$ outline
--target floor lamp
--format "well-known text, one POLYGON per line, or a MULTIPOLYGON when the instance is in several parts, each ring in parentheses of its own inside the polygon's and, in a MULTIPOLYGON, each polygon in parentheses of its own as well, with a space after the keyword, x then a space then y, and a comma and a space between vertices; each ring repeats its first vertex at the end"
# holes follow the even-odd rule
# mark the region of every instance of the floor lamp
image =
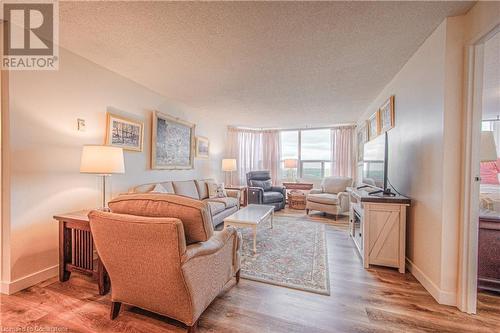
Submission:
POLYGON ((97 145, 85 145, 82 150, 81 158, 80 173, 84 173, 95 174, 102 177, 102 197, 101 210, 107 210, 106 195, 106 178, 112 174, 119 174, 125 172, 124 164, 123 149, 117 147, 97 145))
POLYGON ((230 174, 230 182, 229 186, 232 186, 232 172, 237 170, 236 159, 223 159, 222 162, 222 171, 231 173, 230 174))

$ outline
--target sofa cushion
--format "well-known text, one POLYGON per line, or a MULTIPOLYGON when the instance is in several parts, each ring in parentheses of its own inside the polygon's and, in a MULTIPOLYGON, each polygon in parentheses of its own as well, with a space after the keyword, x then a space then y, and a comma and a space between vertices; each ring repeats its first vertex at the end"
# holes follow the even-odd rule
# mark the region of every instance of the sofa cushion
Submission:
POLYGON ((323 192, 332 193, 337 193, 341 192, 346 191, 346 188, 352 185, 352 179, 349 177, 328 177, 324 178, 321 185, 323 192))
POLYGON ((176 181, 172 182, 175 193, 175 194, 189 197, 200 200, 200 198, 196 185, 195 181, 193 180, 189 180, 191 181, 176 181))
POLYGON ((209 205, 205 202, 172 194, 162 194, 154 193, 152 194, 132 194, 120 196, 114 199, 109 202, 109 207, 113 213, 153 217, 171 217, 180 219, 183 225, 187 244, 203 241, 207 241, 213 234, 213 228, 211 215, 209 205))
POLYGON ((271 203, 282 202, 284 199, 283 194, 279 192, 275 192, 269 191, 263 193, 263 203, 271 203))
POLYGON ((156 184, 152 191, 149 193, 170 193, 159 183, 157 184, 156 184))
POLYGON ((326 193, 322 193, 318 194, 308 194, 307 197, 307 201, 309 201, 322 204, 331 205, 338 205, 339 202, 338 197, 336 194, 326 193))
POLYGON ((270 179, 268 180, 250 180, 250 186, 253 187, 257 187, 261 188, 265 191, 267 191, 271 190, 272 185, 272 181, 270 179))
POLYGON ((221 198, 214 198, 206 199, 203 201, 212 202, 217 202, 222 203, 225 205, 225 209, 226 209, 237 206, 238 204, 238 199, 233 197, 225 197, 221 198))
POLYGON ((166 191, 168 193, 174 194, 174 191, 171 180, 166 182, 156 183, 140 185, 130 189, 129 193, 148 193, 152 191, 153 191, 156 186, 156 185, 160 184, 166 191))
POLYGON ((199 199, 203 200, 204 199, 209 197, 208 183, 214 180, 208 179, 206 180, 195 180, 195 182, 199 196, 199 199))
POLYGON ((211 212, 212 216, 213 216, 225 210, 226 209, 226 205, 222 202, 212 201, 208 200, 207 202, 211 212))

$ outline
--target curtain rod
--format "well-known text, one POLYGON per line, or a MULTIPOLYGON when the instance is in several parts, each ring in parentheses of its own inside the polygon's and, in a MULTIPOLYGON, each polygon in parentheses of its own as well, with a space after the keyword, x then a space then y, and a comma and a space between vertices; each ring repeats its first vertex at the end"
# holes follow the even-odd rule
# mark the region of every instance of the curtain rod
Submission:
POLYGON ((332 129, 346 127, 356 127, 356 124, 352 123, 348 123, 344 124, 339 124, 330 126, 314 127, 310 127, 288 128, 277 128, 251 127, 237 126, 233 126, 229 125, 228 128, 233 129, 249 130, 258 131, 287 131, 308 130, 330 129, 332 129))

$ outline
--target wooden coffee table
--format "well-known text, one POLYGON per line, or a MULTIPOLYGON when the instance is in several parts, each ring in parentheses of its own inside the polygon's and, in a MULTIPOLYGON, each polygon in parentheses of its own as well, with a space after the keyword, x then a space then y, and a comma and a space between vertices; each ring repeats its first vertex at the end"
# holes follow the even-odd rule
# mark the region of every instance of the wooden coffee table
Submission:
POLYGON ((274 206, 260 205, 254 204, 250 204, 244 208, 225 218, 224 221, 224 227, 231 225, 235 227, 251 227, 253 230, 253 252, 256 253, 256 242, 257 228, 260 223, 265 220, 270 219, 271 224, 271 228, 273 228, 274 206))

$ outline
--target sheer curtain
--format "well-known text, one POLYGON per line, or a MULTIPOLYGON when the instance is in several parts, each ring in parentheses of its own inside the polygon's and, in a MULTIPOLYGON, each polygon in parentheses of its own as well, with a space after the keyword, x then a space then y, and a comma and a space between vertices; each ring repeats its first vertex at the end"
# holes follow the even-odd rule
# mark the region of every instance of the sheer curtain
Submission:
POLYGON ((355 127, 353 126, 332 128, 331 132, 332 144, 332 153, 333 157, 332 168, 332 176, 346 176, 355 179, 356 173, 356 159, 355 136, 355 127))
MULTIPOLYGON (((246 175, 249 171, 264 170, 270 170, 274 185, 278 181, 280 148, 279 131, 264 131, 244 129, 228 127, 226 158, 235 158, 237 161, 237 166, 236 177, 233 177, 233 183, 240 185, 246 185, 246 175)), ((227 184, 229 181, 229 174, 224 178, 227 184)))

